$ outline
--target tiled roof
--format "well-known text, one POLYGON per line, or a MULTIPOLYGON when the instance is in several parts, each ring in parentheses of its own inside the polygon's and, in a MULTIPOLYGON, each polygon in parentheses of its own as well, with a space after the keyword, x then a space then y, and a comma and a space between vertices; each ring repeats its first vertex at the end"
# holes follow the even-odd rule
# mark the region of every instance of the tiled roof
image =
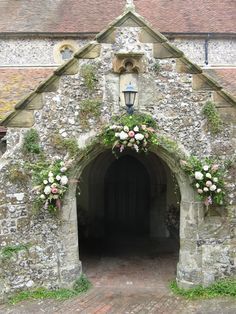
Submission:
POLYGON ((234 68, 224 68, 212 69, 204 70, 204 72, 205 72, 212 77, 226 90, 234 96, 236 97, 236 67, 234 68))
POLYGON ((2 68, 0 70, 0 122, 9 112, 13 111, 14 106, 18 102, 38 86, 38 84, 46 79, 53 71, 53 69, 49 68, 2 68))
MULTIPOLYGON (((122 12, 125 5, 126 0, 59 0, 55 1, 43 0, 38 1, 32 0, 0 0, 0 32, 34 32, 57 33, 78 33, 89 32, 96 33, 100 31, 122 12)), ((155 28, 161 32, 172 33, 236 33, 236 4, 234 0, 135 0, 136 12, 145 17, 155 28)))

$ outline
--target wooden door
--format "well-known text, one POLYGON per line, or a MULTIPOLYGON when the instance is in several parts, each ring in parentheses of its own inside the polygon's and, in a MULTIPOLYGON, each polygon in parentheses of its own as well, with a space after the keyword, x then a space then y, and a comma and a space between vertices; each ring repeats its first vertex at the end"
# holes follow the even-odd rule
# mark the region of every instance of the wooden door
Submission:
POLYGON ((149 211, 150 195, 149 197, 150 187, 149 176, 144 166, 134 157, 126 155, 113 162, 107 172, 105 179, 105 216, 106 230, 110 233, 116 233, 136 235, 147 234, 149 233, 149 211))

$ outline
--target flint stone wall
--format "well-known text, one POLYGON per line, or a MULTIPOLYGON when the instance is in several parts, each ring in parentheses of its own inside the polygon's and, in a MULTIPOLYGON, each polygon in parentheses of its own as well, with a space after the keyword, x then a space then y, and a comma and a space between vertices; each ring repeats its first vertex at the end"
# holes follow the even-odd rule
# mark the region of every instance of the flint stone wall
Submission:
MULTIPOLYGON (((57 132, 64 138, 76 138, 80 147, 84 147, 88 141, 101 131, 102 127, 110 122, 113 114, 125 112, 125 108, 120 104, 119 98, 120 92, 119 88, 120 74, 114 73, 111 67, 114 53, 135 52, 144 53, 146 71, 137 75, 139 102, 135 105, 135 109, 152 115, 158 123, 160 133, 176 141, 183 153, 195 155, 200 158, 217 155, 222 163, 235 153, 235 136, 234 123, 225 121, 223 131, 214 136, 207 130, 207 122, 201 112, 202 107, 212 96, 212 91, 193 91, 192 86, 192 74, 176 73, 176 59, 157 60, 153 56, 153 45, 139 42, 140 27, 122 27, 116 34, 116 42, 112 44, 105 43, 101 45, 101 53, 98 58, 79 61, 80 70, 84 64, 92 64, 96 70, 97 83, 93 92, 89 91, 79 70, 78 74, 61 76, 58 90, 54 92, 43 92, 44 108, 35 112, 35 129, 39 132, 42 148, 49 159, 58 154, 63 159, 67 153, 58 151, 52 144, 52 135, 57 132), (82 127, 79 114, 81 102, 85 99, 99 99, 103 100, 99 119, 93 117, 88 120, 88 126, 82 127), (160 69, 155 73, 155 64, 159 61, 160 69)), ((70 229, 70 224, 64 224, 63 215, 55 217, 44 211, 38 215, 33 215, 32 204, 33 198, 30 178, 21 182, 11 182, 8 178, 12 165, 17 164, 19 168, 23 168, 24 161, 28 159, 22 151, 22 139, 26 129, 9 129, 7 136, 8 150, 0 160, 0 239, 1 247, 9 245, 26 244, 28 249, 15 253, 8 261, 1 259, 1 294, 22 289, 40 286, 53 287, 70 285, 81 272, 81 267, 76 251, 76 243, 71 243, 72 251, 65 245, 65 236, 68 240, 75 230, 70 229), (76 267, 71 268, 67 262, 69 258, 78 259, 76 267)), ((229 189, 229 205, 220 210, 216 217, 197 217, 197 204, 182 206, 181 221, 182 228, 180 238, 181 242, 180 261, 178 268, 178 280, 185 286, 202 283, 207 285, 216 279, 226 276, 235 276, 235 266, 236 206, 235 171, 232 166, 226 181, 229 189)), ((73 209, 74 196, 68 206, 73 209)), ((231 109, 235 116, 235 108, 231 109)))

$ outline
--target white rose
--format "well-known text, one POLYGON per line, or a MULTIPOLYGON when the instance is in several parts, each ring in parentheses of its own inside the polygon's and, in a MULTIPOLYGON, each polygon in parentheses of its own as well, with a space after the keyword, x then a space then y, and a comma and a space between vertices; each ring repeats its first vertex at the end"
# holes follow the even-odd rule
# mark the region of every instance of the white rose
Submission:
POLYGON ((212 182, 210 181, 206 181, 206 186, 208 187, 212 186, 212 182))
POLYGON ((128 134, 123 131, 121 131, 119 135, 121 140, 124 140, 128 138, 128 134))
POLYGON ((60 181, 61 177, 60 175, 57 175, 56 178, 57 181, 60 181))
POLYGON ((40 197, 43 201, 45 198, 46 198, 44 194, 41 194, 40 197))
POLYGON ((202 189, 198 189, 197 191, 200 195, 201 193, 202 195, 203 191, 202 189))
POLYGON ((135 135, 135 139, 139 141, 143 140, 144 139, 144 135, 140 133, 138 133, 135 135))
POLYGON ((197 182, 196 184, 196 188, 199 188, 200 186, 197 182))
POLYGON ((215 191, 217 187, 215 187, 217 186, 213 184, 210 188, 211 191, 215 191))
POLYGON ((136 132, 139 132, 139 130, 138 126, 135 126, 133 130, 136 132))
POLYGON ((53 176, 53 173, 50 171, 48 175, 49 177, 53 176))
POLYGON ((51 184, 52 182, 53 184, 54 180, 53 176, 50 176, 48 180, 51 184))
POLYGON ((218 178, 216 177, 214 177, 213 180, 213 182, 217 183, 218 182, 218 178))
POLYGON ((209 178, 211 178, 212 177, 210 173, 206 173, 206 177, 209 178))
POLYGON ((62 167, 60 170, 62 173, 67 171, 67 168, 66 167, 62 167))
POLYGON ((45 185, 49 183, 47 182, 49 181, 45 180, 43 182, 45 185))
POLYGON ((66 185, 68 183, 68 179, 67 176, 62 176, 61 179, 61 181, 60 181, 62 185, 66 185))
POLYGON ((129 132, 129 127, 128 126, 124 126, 124 128, 123 128, 125 132, 129 132))
POLYGON ((203 190, 204 192, 208 192, 210 190, 206 187, 204 187, 203 190))
POLYGON ((44 189, 44 193, 47 195, 49 195, 51 192, 51 187, 50 186, 46 186, 44 189))
POLYGON ((197 171, 195 173, 195 178, 198 180, 202 180, 203 178, 203 174, 201 172, 197 171))
POLYGON ((221 189, 219 187, 217 190, 217 193, 220 193, 221 191, 221 189))
POLYGON ((204 165, 203 168, 204 171, 208 171, 209 170, 209 166, 208 165, 204 165))
POLYGON ((115 137, 120 137, 120 133, 116 132, 115 135, 115 137))

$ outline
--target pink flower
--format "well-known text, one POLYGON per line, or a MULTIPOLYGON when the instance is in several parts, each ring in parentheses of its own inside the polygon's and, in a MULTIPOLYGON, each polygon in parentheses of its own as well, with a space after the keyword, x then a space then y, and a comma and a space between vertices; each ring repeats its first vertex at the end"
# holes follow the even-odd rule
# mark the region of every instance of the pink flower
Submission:
POLYGON ((211 168, 212 171, 214 172, 218 170, 219 169, 219 165, 215 164, 213 164, 211 168))
POLYGON ((54 188, 51 188, 51 192, 54 194, 58 193, 58 189, 56 187, 52 187, 54 188))
POLYGON ((208 196, 205 200, 204 202, 205 206, 208 206, 212 204, 212 200, 211 196, 208 196))
POLYGON ((133 138, 135 136, 135 132, 133 131, 129 131, 128 136, 129 134, 129 137, 133 138))

